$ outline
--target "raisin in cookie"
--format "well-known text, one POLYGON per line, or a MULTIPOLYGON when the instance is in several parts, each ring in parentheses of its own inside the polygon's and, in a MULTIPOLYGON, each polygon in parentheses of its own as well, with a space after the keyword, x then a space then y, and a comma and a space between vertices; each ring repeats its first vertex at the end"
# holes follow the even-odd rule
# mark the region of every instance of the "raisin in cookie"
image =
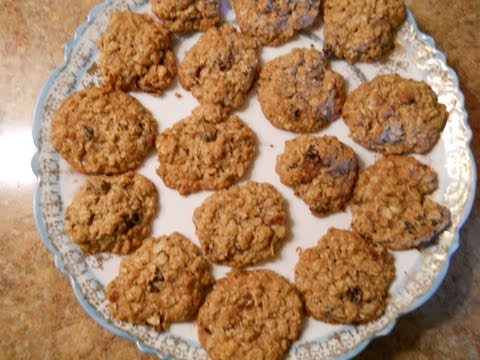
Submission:
POLYGON ((372 150, 387 154, 425 153, 432 149, 437 142, 445 126, 448 116, 445 105, 439 103, 436 95, 433 91, 425 82, 406 79, 396 74, 389 74, 379 76, 367 83, 362 84, 350 94, 343 108, 343 117, 350 130, 352 138, 360 144, 372 150))
POLYGON ((390 286, 395 277, 394 258, 384 248, 369 243, 353 232, 330 228, 327 233, 318 243, 316 247, 306 249, 301 251, 295 270, 295 285, 304 296, 307 312, 316 319, 330 323, 365 323, 376 319, 383 315, 390 286))
POLYGON ((66 99, 60 106, 51 123, 51 140, 54 147, 69 163, 75 170, 88 174, 116 174, 135 169, 153 147, 157 131, 157 124, 150 112, 146 109, 135 99, 127 94, 120 91, 107 91, 97 88, 89 88, 75 93, 66 99))
POLYGON ((239 186, 233 186, 226 190, 220 190, 209 197, 195 211, 193 217, 196 228, 196 232, 207 259, 212 262, 237 267, 247 266, 272 257, 287 235, 287 216, 283 204, 284 200, 281 195, 272 185, 265 183, 250 182, 245 185, 239 186))
POLYGON ((160 24, 156 23, 148 15, 128 12, 116 12, 112 15, 107 31, 98 39, 98 45, 100 52, 100 66, 104 83, 111 88, 127 91, 134 91, 139 90, 160 95, 171 83, 176 73, 176 64, 175 55, 172 49, 170 32, 160 24))
POLYGON ((224 25, 220 28, 211 28, 203 34, 196 44, 186 52, 185 56, 179 67, 179 79, 182 86, 187 90, 191 91, 201 104, 216 104, 229 109, 239 108, 244 102, 247 94, 252 87, 260 69, 257 42, 238 32, 229 25, 224 25))
POLYGON ((264 45, 270 45, 274 46, 283 44, 293 37, 300 30, 308 27, 313 24, 320 12, 320 8, 321 0, 233 0, 233 5, 239 27, 243 33, 256 38, 264 45))
POLYGON ((447 228, 450 223, 450 213, 448 209, 429 199, 425 196, 438 188, 437 174, 429 167, 422 164, 413 157, 390 155, 379 160, 360 174, 351 204, 353 229, 364 237, 390 249, 398 250, 411 248, 430 241, 447 228))
POLYGON ((123 321, 139 324, 145 323, 152 326, 158 331, 162 331, 172 322, 191 320, 195 315, 204 297, 206 290, 213 282, 208 263, 195 245, 179 233, 175 232, 170 235, 146 239, 141 247, 132 254, 122 259, 118 276, 107 285, 106 296, 110 303, 109 310, 112 316, 123 321))
POLYGON ((330 136, 317 137, 312 135, 302 135, 286 142, 284 153, 277 157, 276 170, 282 183, 293 188, 295 195, 299 196, 309 207, 312 213, 317 216, 325 216, 331 213, 342 209, 351 197, 358 173, 358 160, 356 154, 351 148, 339 141, 336 137, 330 136))
POLYGON ((65 230, 73 241, 79 245, 83 252, 88 254, 106 251, 118 254, 126 254, 140 246, 144 238, 150 235, 151 227, 151 222, 157 210, 158 195, 154 184, 142 175, 131 172, 116 176, 107 176, 87 177, 86 182, 75 194, 72 202, 65 211, 65 230))
POLYGON ((220 22, 220 0, 152 0, 151 5, 152 11, 160 18, 168 28, 175 32, 187 32, 197 30, 204 31, 220 22))
POLYGON ((226 277, 215 283, 213 291, 208 295, 199 312, 197 321, 199 340, 212 360, 227 360, 245 359, 268 360, 282 359, 292 343, 299 337, 303 318, 303 307, 298 293, 294 286, 275 272, 268 270, 245 271, 239 270, 233 270, 226 277))
POLYGON ((325 40, 324 49, 326 53, 333 53, 336 57, 346 59, 350 64, 358 61, 367 62, 374 61, 380 58, 394 47, 395 30, 405 21, 406 12, 403 0, 324 0, 324 36, 325 40))
POLYGON ((267 119, 276 127, 295 132, 312 132, 318 130, 339 117, 345 100, 344 81, 341 75, 333 71, 327 69, 327 61, 324 54, 313 49, 297 49, 292 50, 289 54, 278 57, 264 65, 260 74, 258 97, 263 112, 267 119))
POLYGON ((200 190, 216 190, 228 187, 236 180, 241 177, 250 165, 256 152, 256 142, 254 132, 235 115, 227 115, 222 108, 215 106, 205 106, 195 109, 191 116, 177 123, 171 128, 166 130, 159 135, 156 142, 159 165, 157 172, 168 187, 178 190, 180 194, 185 195, 200 190))

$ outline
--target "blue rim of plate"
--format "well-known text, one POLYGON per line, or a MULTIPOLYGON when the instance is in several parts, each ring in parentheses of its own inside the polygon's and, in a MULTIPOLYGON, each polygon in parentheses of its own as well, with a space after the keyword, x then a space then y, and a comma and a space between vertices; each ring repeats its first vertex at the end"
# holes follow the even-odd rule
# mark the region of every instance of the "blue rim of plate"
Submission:
MULTIPOLYGON (((118 328, 104 318, 88 301, 82 293, 77 281, 69 274, 64 265, 60 254, 51 241, 48 234, 41 214, 40 187, 40 179, 38 175, 38 162, 42 113, 46 103, 48 90, 61 72, 65 69, 72 55, 72 51, 80 37, 97 16, 116 0, 105 0, 104 2, 93 7, 89 13, 87 20, 76 29, 73 39, 66 42, 64 49, 64 61, 49 76, 42 88, 36 102, 33 117, 32 135, 36 150, 31 162, 31 167, 37 179, 33 200, 34 219, 42 241, 48 249, 54 256, 54 261, 56 269, 69 278, 74 293, 83 309, 100 325, 112 333, 133 342, 139 350, 147 354, 155 355, 164 360, 175 360, 171 357, 160 353, 152 347, 148 346, 127 332, 118 328)), ((468 134, 468 141, 467 141, 469 160, 471 164, 470 187, 469 195, 457 227, 454 231, 454 236, 445 261, 438 270, 436 279, 426 291, 413 302, 406 310, 399 314, 397 318, 391 321, 384 328, 360 343, 348 351, 335 357, 338 360, 349 359, 357 355, 365 349, 372 340, 390 333, 394 328, 399 317, 411 312, 425 303, 437 290, 443 281, 447 273, 452 255, 456 252, 459 246, 460 230, 470 215, 475 198, 477 177, 475 161, 470 145, 472 137, 472 131, 468 123, 468 115, 465 108, 464 94, 459 90, 457 96, 461 103, 462 116, 466 119, 465 127, 468 134)), ((433 38, 420 31, 411 11, 407 8, 408 20, 423 42, 427 43, 432 49, 436 57, 440 59, 443 63, 447 64, 445 55, 437 48, 433 38)), ((453 69, 447 65, 447 69, 454 83, 456 89, 460 89, 458 77, 453 69)))

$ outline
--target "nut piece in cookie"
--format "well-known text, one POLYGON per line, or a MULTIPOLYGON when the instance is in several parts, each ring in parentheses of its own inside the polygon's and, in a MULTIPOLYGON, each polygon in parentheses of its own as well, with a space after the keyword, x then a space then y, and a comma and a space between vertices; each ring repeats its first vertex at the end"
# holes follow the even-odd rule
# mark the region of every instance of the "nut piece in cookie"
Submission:
POLYGON ((249 36, 257 38, 263 45, 277 46, 286 42, 296 35, 299 30, 306 28, 313 24, 320 12, 321 0, 233 0, 233 5, 238 24, 242 32, 249 36))
POLYGON ((160 95, 171 83, 176 73, 176 60, 171 44, 171 34, 164 26, 155 22, 147 15, 129 12, 115 12, 112 16, 107 31, 98 39, 98 45, 100 52, 100 66, 104 84, 112 88, 127 91, 134 91, 139 90, 160 95))
POLYGON ((422 164, 413 157, 390 155, 379 160, 360 174, 351 204, 353 229, 365 238, 373 241, 387 248, 396 250, 409 249, 431 241, 450 225, 450 213, 448 209, 431 200, 425 196, 436 190, 438 185, 436 173, 429 167, 422 164))
POLYGON ((157 132, 157 124, 151 113, 140 104, 136 99, 121 91, 107 91, 97 88, 89 88, 75 93, 62 102, 59 109, 53 118, 50 131, 51 140, 54 147, 68 162, 77 171, 88 174, 119 174, 136 168, 143 160, 153 146, 157 132))
POLYGON ((158 135, 156 143, 159 165, 157 172, 168 187, 175 189, 183 196, 200 190, 216 190, 228 187, 241 177, 253 161, 256 150, 256 141, 253 131, 235 115, 227 115, 225 110, 220 107, 211 105, 196 108, 191 116, 178 122, 172 127, 158 135))
POLYGON ((261 270, 251 271, 233 270, 224 278, 215 283, 213 291, 209 293, 204 303, 200 308, 197 320, 199 340, 212 360, 241 360, 246 359, 269 360, 282 359, 294 341, 299 337, 303 319, 303 306, 299 295, 294 286, 281 276, 270 270, 261 270))
POLYGON ((318 137, 311 135, 302 135, 286 142, 284 153, 277 156, 276 169, 282 183, 293 188, 295 195, 299 196, 309 207, 312 213, 317 216, 325 216, 333 212, 343 209, 352 195, 358 172, 358 160, 354 151, 349 147, 341 142, 335 136, 326 136, 318 137))
POLYGON ((221 20, 220 11, 220 0, 152 0, 151 5, 153 13, 157 15, 169 29, 175 32, 188 32, 198 30, 205 31, 209 28, 218 24, 221 20))
POLYGON ((425 82, 406 79, 396 74, 379 75, 370 82, 362 84, 350 94, 343 108, 343 117, 350 130, 351 136, 355 141, 367 148, 385 154, 425 153, 432 149, 437 142, 445 126, 448 116, 445 105, 439 103, 436 94, 425 82))
POLYGON ((303 294, 307 312, 316 319, 330 323, 358 324, 375 320, 383 315, 390 286, 395 277, 394 257, 380 246, 371 244, 352 232, 330 228, 327 233, 318 243, 316 247, 306 249, 301 251, 295 270, 295 283, 298 290, 303 294))
POLYGON ((218 191, 205 200, 194 212, 193 218, 196 228, 196 232, 207 259, 212 262, 237 267, 248 266, 273 257, 287 235, 287 215, 284 208, 284 200, 280 193, 271 185, 266 183, 249 182, 245 185, 233 186, 228 189, 218 191))
POLYGON ((313 49, 305 49, 295 48, 288 54, 275 58, 264 65, 260 74, 258 97, 262 110, 267 119, 276 127, 295 132, 314 132, 340 117, 343 104, 345 100, 344 79, 340 74, 327 69, 327 61, 323 53, 313 49))
POLYGON ((244 102, 257 77, 260 67, 257 41, 239 33, 231 25, 224 25, 220 28, 211 28, 203 34, 195 45, 187 51, 185 56, 179 67, 179 79, 182 86, 187 90, 191 91, 193 95, 202 104, 215 104, 231 110, 240 107, 244 102))
POLYGON ((403 0, 324 0, 324 35, 325 41, 324 50, 327 54, 331 53, 337 57, 346 59, 350 64, 358 61, 369 62, 377 60, 394 48, 395 31, 404 21, 406 17, 406 12, 403 0))
POLYGON ((72 202, 65 211, 65 229, 72 241, 78 244, 84 253, 89 254, 106 251, 118 254, 126 254, 138 248, 151 231, 151 222, 157 210, 158 195, 154 184, 142 175, 130 172, 116 176, 105 176, 87 177, 84 185, 79 188, 75 194, 72 202))
POLYGON ((195 315, 204 297, 206 290, 213 282, 208 263, 195 245, 179 233, 175 232, 170 235, 146 239, 141 247, 132 254, 122 259, 118 276, 107 286, 106 296, 110 303, 109 308, 110 314, 117 319, 137 324, 147 324, 159 331, 163 330, 172 322, 191 320, 195 315))

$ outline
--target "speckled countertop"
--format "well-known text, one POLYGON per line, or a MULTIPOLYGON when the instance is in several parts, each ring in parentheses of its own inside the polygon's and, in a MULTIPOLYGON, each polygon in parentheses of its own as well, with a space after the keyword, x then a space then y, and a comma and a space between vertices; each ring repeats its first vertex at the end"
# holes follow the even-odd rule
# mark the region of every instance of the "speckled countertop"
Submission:
MULTIPOLYGON (((32 196, 36 182, 29 165, 34 148, 31 136, 32 114, 37 95, 47 76, 62 59, 64 43, 71 37, 75 29, 86 17, 89 10, 99 0, 0 0, 0 285, 0 359, 126 359, 149 358, 137 350, 133 344, 110 333, 95 323, 79 305, 66 278, 56 271, 51 255, 41 242, 34 223, 32 212, 32 196)), ((373 341, 359 358, 366 359, 480 359, 480 207, 478 192, 472 214, 462 230, 460 248, 453 257, 447 277, 435 295, 418 310, 400 319, 390 335, 373 341)), ((408 4, 413 12, 421 29, 434 37, 459 75, 474 136, 472 147, 478 163, 480 155, 480 0, 409 0, 408 4)))

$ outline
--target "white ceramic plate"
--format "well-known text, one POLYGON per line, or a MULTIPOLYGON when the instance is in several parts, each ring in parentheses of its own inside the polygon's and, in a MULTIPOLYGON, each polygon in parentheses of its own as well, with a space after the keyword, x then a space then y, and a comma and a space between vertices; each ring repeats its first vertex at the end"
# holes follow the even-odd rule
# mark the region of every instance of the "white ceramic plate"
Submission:
MULTIPOLYGON (((427 300, 435 291, 445 276, 452 253, 458 248, 459 230, 469 213, 474 199, 476 173, 469 143, 471 135, 456 73, 446 65, 445 57, 435 47, 433 40, 419 31, 410 12, 407 21, 399 30, 394 53, 381 63, 352 66, 343 61, 333 61, 331 67, 346 77, 349 91, 380 73, 396 72, 406 77, 427 81, 451 114, 440 141, 428 155, 415 157, 437 170, 439 177, 439 190, 433 194, 433 199, 451 208, 452 226, 442 234, 435 244, 421 251, 414 250, 395 252, 397 275, 391 289, 391 297, 385 314, 381 319, 362 326, 331 325, 307 318, 302 336, 291 348, 289 357, 293 359, 348 358, 358 353, 375 337, 389 333, 399 316, 413 310, 427 300)), ((134 341, 141 350, 169 359, 204 359, 207 355, 198 342, 194 323, 173 324, 166 333, 159 334, 148 327, 128 324, 111 319, 108 313, 104 290, 106 284, 117 274, 120 257, 108 254, 85 257, 64 232, 64 210, 71 200, 74 192, 83 181, 83 175, 74 172, 53 148, 49 136, 50 121, 60 102, 73 92, 90 85, 99 83, 97 39, 105 29, 112 11, 129 9, 136 12, 149 12, 149 0, 112 0, 93 8, 86 22, 77 29, 74 39, 68 42, 65 48, 65 62, 52 73, 40 94, 35 112, 33 134, 37 150, 31 164, 38 179, 34 205, 35 218, 43 241, 54 255, 57 268, 70 278, 73 289, 83 307, 100 324, 116 334, 134 341)), ((254 180, 272 183, 287 200, 291 223, 291 236, 273 261, 262 264, 293 281, 293 267, 297 260, 296 247, 312 247, 330 226, 349 229, 351 218, 349 211, 343 212, 321 219, 312 216, 304 203, 294 196, 291 189, 281 184, 274 170, 275 157, 283 151, 284 142, 296 135, 274 128, 263 116, 254 89, 246 103, 237 113, 257 134, 258 154, 251 171, 240 181, 254 180)), ((191 218, 193 211, 211 193, 203 191, 185 198, 168 188, 155 173, 156 159, 153 151, 139 170, 155 183, 160 195, 160 212, 154 223, 153 236, 169 234, 176 229, 198 244, 191 218)), ((161 98, 143 93, 132 94, 155 115, 161 131, 188 115, 197 104, 196 100, 175 82, 161 98)), ((322 27, 300 36, 282 47, 262 49, 262 60, 267 61, 296 47, 309 47, 322 48, 322 27)), ((317 134, 335 135, 355 150, 360 157, 362 169, 372 164, 379 155, 366 150, 348 138, 348 129, 342 120, 338 120, 317 134)), ((176 38, 175 49, 179 61, 198 38, 199 34, 176 38)), ((227 21, 234 22, 234 14, 225 2, 222 7, 227 21)), ((214 274, 217 279, 228 271, 228 267, 214 266, 214 274)))

